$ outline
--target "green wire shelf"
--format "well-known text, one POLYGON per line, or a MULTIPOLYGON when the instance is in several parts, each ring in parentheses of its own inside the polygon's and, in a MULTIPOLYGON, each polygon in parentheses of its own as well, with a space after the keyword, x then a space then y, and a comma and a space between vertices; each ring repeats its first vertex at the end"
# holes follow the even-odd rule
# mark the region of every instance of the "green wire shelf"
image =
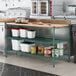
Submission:
MULTIPOLYGON (((36 57, 49 59, 53 59, 53 57, 51 56, 45 56, 42 54, 33 54, 25 52, 23 52, 19 50, 20 51, 12 50, 8 50, 8 52, 13 53, 21 54, 24 55, 36 57)), ((54 57, 57 59, 59 59, 63 57, 67 57, 67 54, 65 54, 62 56, 54 57)))
MULTIPOLYGON (((23 40, 31 42, 37 42, 42 43, 53 44, 53 39, 51 38, 52 39, 48 38, 37 38, 31 39, 18 37, 6 37, 9 39, 14 39, 19 40, 23 40)), ((55 44, 65 42, 67 42, 67 40, 55 40, 55 44)))

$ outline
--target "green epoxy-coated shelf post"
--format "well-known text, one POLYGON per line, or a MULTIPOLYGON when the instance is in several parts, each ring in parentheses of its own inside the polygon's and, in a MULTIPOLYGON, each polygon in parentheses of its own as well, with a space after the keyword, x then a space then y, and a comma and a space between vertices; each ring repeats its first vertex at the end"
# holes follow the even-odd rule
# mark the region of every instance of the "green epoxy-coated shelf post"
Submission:
POLYGON ((5 38, 5 43, 6 41, 5 46, 6 46, 5 49, 5 57, 7 57, 7 24, 5 22, 5 33, 6 31, 5 35, 6 33, 5 38))
POLYGON ((70 62, 70 26, 68 26, 68 62, 70 62))
POLYGON ((55 67, 55 27, 53 27, 53 67, 55 67))

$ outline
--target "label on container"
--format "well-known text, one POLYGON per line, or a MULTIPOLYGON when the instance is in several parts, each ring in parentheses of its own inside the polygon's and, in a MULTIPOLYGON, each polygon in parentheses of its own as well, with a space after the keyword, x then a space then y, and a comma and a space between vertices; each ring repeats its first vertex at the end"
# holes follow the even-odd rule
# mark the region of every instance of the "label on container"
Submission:
POLYGON ((44 52, 44 48, 42 47, 38 47, 38 54, 43 54, 44 52))
POLYGON ((47 56, 51 56, 52 54, 52 50, 51 46, 49 47, 45 47, 44 50, 44 55, 47 56))
POLYGON ((36 54, 36 47, 34 46, 35 47, 31 47, 31 52, 32 54, 36 54))
MULTIPOLYGON (((60 53, 58 49, 55 49, 55 57, 59 57, 60 54, 58 53, 60 53)), ((54 50, 52 50, 52 57, 54 57, 54 50)))

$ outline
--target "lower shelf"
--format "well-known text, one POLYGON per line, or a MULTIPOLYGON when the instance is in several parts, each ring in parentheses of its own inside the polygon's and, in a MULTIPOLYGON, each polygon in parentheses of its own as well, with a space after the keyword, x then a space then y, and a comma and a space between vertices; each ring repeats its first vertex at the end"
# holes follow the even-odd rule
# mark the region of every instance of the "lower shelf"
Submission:
MULTIPOLYGON (((33 54, 25 52, 13 50, 8 50, 8 52, 20 54, 25 55, 38 57, 42 58, 53 59, 53 57, 51 56, 46 56, 39 54, 33 54)), ((68 57, 68 54, 64 54, 63 56, 54 57, 57 59, 57 58, 68 57)))

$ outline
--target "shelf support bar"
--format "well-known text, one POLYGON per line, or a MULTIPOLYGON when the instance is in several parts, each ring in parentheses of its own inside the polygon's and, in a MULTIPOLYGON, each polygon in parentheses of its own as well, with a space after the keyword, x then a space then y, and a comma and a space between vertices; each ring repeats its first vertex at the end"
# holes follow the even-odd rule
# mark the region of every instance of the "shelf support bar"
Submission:
POLYGON ((68 62, 70 62, 70 26, 68 26, 68 62))
POLYGON ((53 67, 55 67, 55 27, 53 27, 53 67))
POLYGON ((5 50, 5 57, 7 57, 7 24, 5 22, 5 44, 6 42, 5 47, 6 45, 5 50))

